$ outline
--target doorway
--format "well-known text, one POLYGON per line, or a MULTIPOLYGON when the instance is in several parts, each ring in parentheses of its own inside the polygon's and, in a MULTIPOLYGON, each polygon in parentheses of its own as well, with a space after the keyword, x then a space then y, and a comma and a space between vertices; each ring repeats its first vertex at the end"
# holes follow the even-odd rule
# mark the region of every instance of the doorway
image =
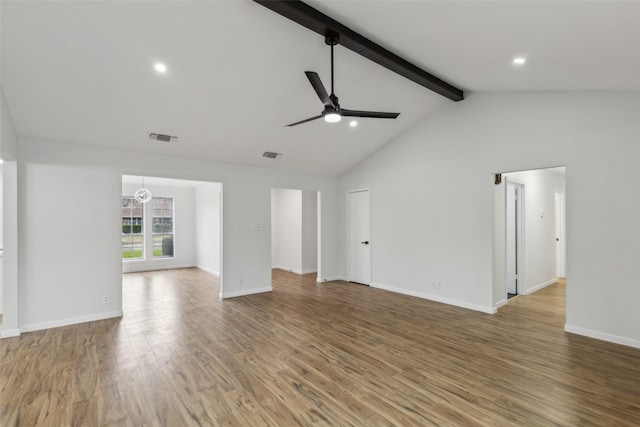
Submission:
POLYGON ((516 295, 528 295, 554 283, 565 276, 565 239, 564 232, 566 217, 564 200, 565 190, 565 167, 551 168, 502 173, 494 175, 494 258, 493 303, 495 308, 499 308, 516 295))
POLYGON ((372 253, 371 234, 371 215, 370 192, 367 188, 366 190, 348 191, 348 281, 367 285, 371 284, 372 253))
POLYGON ((316 280, 321 282, 321 241, 320 237, 321 199, 321 193, 313 190, 271 188, 271 263, 272 269, 277 269, 301 275, 308 274, 316 274, 316 280))
MULTIPOLYGON (((196 181, 157 177, 122 175, 122 240, 121 253, 123 273, 146 272, 158 270, 170 270, 196 267, 211 274, 210 279, 211 286, 219 286, 220 296, 223 291, 222 244, 222 184, 214 182, 196 181), (135 196, 143 187, 151 194, 147 202, 137 200, 135 196)), ((123 300, 123 308, 127 307, 127 302, 123 300)), ((105 294, 105 302, 109 298, 105 294)))

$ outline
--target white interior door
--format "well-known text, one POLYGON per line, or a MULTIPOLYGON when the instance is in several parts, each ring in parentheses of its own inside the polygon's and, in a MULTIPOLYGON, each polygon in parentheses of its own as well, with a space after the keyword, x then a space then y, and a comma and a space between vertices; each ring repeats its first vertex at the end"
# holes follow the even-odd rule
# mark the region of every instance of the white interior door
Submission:
POLYGON ((371 282, 371 275, 370 208, 370 195, 368 190, 348 192, 348 223, 349 227, 348 234, 349 243, 348 276, 348 281, 369 285, 371 282))
POLYGON ((519 204, 518 200, 519 186, 508 181, 506 191, 506 281, 507 293, 512 294, 518 294, 518 286, 519 246, 518 242, 519 236, 519 204))
POLYGON ((557 277, 564 278, 566 277, 566 247, 565 243, 566 239, 566 233, 565 229, 566 225, 565 200, 565 193, 555 193, 556 209, 556 257, 557 277))

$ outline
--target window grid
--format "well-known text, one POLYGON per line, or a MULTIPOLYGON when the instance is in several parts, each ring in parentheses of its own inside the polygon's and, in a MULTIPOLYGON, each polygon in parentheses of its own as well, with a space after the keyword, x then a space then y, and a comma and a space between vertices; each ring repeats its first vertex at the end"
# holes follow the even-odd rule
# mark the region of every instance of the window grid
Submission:
POLYGON ((174 221, 173 198, 167 197, 154 197, 152 200, 153 215, 152 222, 153 248, 153 258, 174 257, 174 221))
POLYGON ((132 197, 122 197, 122 259, 143 259, 144 255, 144 205, 136 200, 132 197))

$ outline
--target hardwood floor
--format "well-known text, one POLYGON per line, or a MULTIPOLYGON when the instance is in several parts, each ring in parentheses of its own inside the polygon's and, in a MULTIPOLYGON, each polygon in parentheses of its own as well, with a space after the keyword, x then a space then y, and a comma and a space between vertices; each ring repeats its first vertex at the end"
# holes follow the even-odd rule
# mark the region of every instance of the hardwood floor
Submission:
POLYGON ((197 426, 220 425, 254 426, 325 425, 356 426, 471 425, 550 425, 583 426, 640 425, 640 350, 564 333, 564 285, 554 284, 532 295, 514 298, 494 316, 358 285, 339 282, 315 284, 313 275, 300 276, 276 270, 273 275, 273 292, 219 301, 216 278, 195 268, 124 275, 124 317, 31 333, 0 341, 0 425, 101 426, 197 426))

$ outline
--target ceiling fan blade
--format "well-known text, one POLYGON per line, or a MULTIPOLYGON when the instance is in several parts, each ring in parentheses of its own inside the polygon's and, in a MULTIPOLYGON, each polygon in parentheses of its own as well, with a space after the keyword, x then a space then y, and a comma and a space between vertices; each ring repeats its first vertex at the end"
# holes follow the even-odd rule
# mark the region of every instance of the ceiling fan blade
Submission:
POLYGON ((319 75, 315 72, 309 71, 304 71, 311 84, 325 107, 330 107, 336 110, 336 107, 330 97, 320 79, 319 75))
POLYGON ((317 119, 323 117, 323 115, 319 115, 317 116, 300 121, 286 125, 284 126, 289 127, 295 126, 297 125, 312 121, 317 119))
POLYGON ((341 111, 341 115, 347 117, 351 117, 374 118, 379 118, 394 119, 398 117, 400 113, 381 112, 367 111, 351 110, 343 109, 341 111))

